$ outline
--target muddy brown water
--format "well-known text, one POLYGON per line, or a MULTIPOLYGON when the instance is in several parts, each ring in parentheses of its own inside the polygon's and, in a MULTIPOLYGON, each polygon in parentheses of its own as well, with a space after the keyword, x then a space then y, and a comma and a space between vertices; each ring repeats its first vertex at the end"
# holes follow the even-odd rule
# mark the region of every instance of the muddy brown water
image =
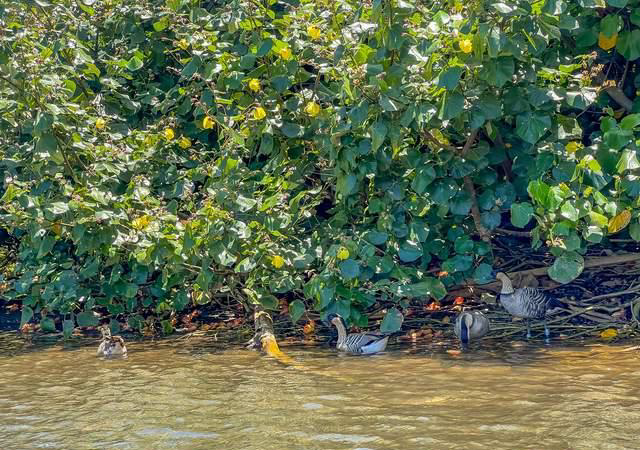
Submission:
POLYGON ((372 357, 338 355, 329 348, 285 348, 297 365, 291 366, 239 347, 223 346, 206 339, 129 343, 129 358, 114 360, 96 358, 94 342, 43 345, 25 342, 12 335, 0 335, 0 446, 3 450, 40 448, 59 449, 547 449, 640 449, 640 352, 623 350, 629 346, 546 346, 518 341, 500 345, 489 342, 461 353, 442 345, 400 346, 372 357))

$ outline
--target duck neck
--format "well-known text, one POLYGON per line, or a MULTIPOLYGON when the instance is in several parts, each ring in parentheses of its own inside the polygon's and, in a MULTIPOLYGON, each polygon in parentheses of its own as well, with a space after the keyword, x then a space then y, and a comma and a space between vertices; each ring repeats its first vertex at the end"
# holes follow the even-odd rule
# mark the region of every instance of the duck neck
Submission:
POLYGON ((511 294, 515 291, 514 290, 510 279, 506 277, 502 277, 504 278, 501 278, 502 285, 501 294, 507 294, 505 295, 511 294))
POLYGON ((333 324, 337 327, 336 328, 338 333, 338 338, 337 345, 339 346, 343 344, 346 340, 347 332, 346 334, 346 329, 343 322, 340 320, 333 324))

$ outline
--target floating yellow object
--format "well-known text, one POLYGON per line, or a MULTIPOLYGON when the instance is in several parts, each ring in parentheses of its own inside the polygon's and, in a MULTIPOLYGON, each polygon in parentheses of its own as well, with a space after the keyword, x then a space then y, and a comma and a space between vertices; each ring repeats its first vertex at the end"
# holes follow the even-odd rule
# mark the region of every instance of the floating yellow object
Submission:
POLYGON ((337 258, 341 260, 345 260, 349 258, 350 254, 348 249, 344 247, 342 247, 338 250, 337 254, 337 258))
POLYGON ((616 46, 618 37, 618 33, 613 34, 611 37, 607 37, 603 32, 600 32, 598 38, 598 46, 602 49, 607 51, 616 46))
POLYGON ((305 112, 310 116, 313 117, 317 116, 320 112, 321 109, 319 104, 318 104, 313 101, 312 101, 307 104, 305 108, 305 112))
POLYGON ((254 119, 259 120, 261 120, 265 118, 266 116, 266 112, 264 108, 260 106, 259 106, 257 107, 256 107, 253 113, 254 119))
POLYGON ((463 39, 459 44, 461 51, 462 51, 467 54, 472 52, 473 50, 473 46, 472 41, 468 39, 463 39))
POLYGON ((248 84, 249 88, 253 91, 256 92, 260 91, 261 87, 260 82, 258 79, 254 78, 250 80, 248 84))
POLYGON ((173 140, 175 136, 175 133, 173 129, 171 128, 165 128, 163 133, 164 133, 165 138, 168 140, 173 140))
POLYGON ((617 330, 612 328, 609 328, 604 330, 600 333, 600 337, 603 339, 611 339, 616 338, 618 334, 617 330))

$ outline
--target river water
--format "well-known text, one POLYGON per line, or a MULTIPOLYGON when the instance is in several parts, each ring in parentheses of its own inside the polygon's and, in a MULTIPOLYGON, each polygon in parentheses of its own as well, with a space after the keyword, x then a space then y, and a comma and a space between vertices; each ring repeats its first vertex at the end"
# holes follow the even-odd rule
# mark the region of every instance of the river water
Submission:
POLYGON ((287 365, 253 351, 220 345, 205 339, 130 343, 127 359, 106 360, 95 357, 96 343, 35 345, 10 335, 0 335, 0 448, 4 450, 42 448, 71 449, 475 449, 640 449, 640 352, 620 346, 541 346, 517 341, 496 348, 492 342, 459 353, 454 346, 431 345, 395 347, 377 356, 343 356, 328 348, 285 348, 295 365, 287 365))

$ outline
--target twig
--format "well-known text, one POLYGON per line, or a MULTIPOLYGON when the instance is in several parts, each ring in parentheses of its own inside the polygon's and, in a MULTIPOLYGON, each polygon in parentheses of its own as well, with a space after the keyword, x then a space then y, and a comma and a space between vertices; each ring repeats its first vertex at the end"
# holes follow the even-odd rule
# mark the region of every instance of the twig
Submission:
POLYGON ((494 230, 499 233, 501 234, 514 236, 531 238, 531 233, 527 231, 522 231, 510 230, 502 228, 495 228, 494 230))
POLYGON ((633 101, 629 99, 623 91, 619 87, 615 86, 610 86, 603 89, 612 99, 629 112, 631 112, 633 108, 633 101))

